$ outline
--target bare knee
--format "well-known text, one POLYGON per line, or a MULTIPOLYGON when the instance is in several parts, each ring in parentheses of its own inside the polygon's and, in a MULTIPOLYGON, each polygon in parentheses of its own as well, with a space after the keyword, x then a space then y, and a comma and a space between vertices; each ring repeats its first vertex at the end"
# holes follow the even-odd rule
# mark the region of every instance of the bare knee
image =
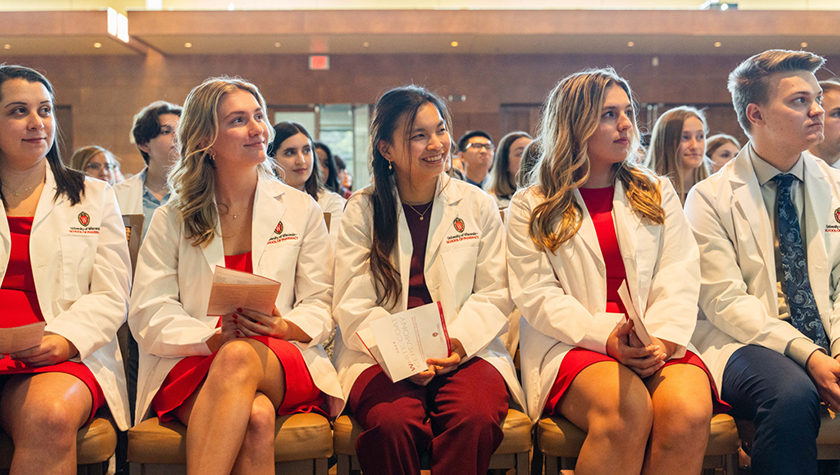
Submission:
POLYGON ((59 452, 69 449, 74 446, 80 422, 78 413, 67 406, 65 402, 60 400, 52 401, 47 400, 34 404, 28 404, 17 414, 19 421, 15 424, 11 434, 16 445, 35 445, 42 446, 52 451, 59 452))
POLYGON ((218 382, 234 385, 239 385, 245 382, 258 380, 260 376, 259 370, 262 365, 260 357, 252 346, 244 340, 233 340, 222 346, 215 358, 208 374, 208 381, 214 380, 218 382))
POLYGON ((273 443, 275 431, 276 412, 273 405, 270 400, 266 397, 258 395, 253 402, 246 432, 246 440, 266 442, 273 443))
POLYGON ((672 394, 668 397, 657 399, 654 408, 654 431, 656 435, 656 443, 665 446, 672 446, 695 445, 708 440, 712 410, 711 400, 702 402, 693 397, 682 397, 677 394, 672 394))
POLYGON ((653 420, 653 410, 649 394, 642 383, 638 380, 638 384, 632 384, 625 387, 612 397, 607 397, 594 405, 590 420, 589 433, 597 433, 618 444, 623 442, 646 441, 650 433, 653 420))

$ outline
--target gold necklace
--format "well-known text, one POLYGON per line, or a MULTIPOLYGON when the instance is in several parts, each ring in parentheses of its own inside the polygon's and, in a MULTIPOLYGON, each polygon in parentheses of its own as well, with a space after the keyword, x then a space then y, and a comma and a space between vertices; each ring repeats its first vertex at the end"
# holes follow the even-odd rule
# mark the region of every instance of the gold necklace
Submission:
POLYGON ((424 220, 424 216, 429 210, 431 208, 432 202, 429 202, 427 205, 425 210, 421 213, 413 206, 408 203, 404 203, 416 213, 419 215, 419 220, 422 221, 424 220))
POLYGON ((3 186, 12 192, 13 196, 16 197, 20 197, 22 193, 24 193, 36 187, 40 184, 41 184, 43 180, 40 180, 33 185, 26 188, 22 188, 17 190, 14 190, 10 187, 4 183, 3 186))

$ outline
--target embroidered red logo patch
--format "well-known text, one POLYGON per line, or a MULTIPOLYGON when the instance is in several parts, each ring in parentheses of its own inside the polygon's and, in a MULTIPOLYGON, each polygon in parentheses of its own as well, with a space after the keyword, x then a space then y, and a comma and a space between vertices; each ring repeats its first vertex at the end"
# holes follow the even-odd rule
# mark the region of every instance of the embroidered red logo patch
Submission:
POLYGON ((78 220, 81 225, 85 227, 87 227, 90 223, 90 215, 83 211, 78 215, 78 220))
POLYGON ((840 222, 840 208, 837 208, 835 211, 834 215, 835 219, 839 224, 840 222))
POLYGON ((282 221, 280 221, 275 228, 274 233, 280 235, 278 234, 282 234, 283 230, 283 225, 282 221))
POLYGON ((453 223, 454 226, 456 230, 460 233, 464 232, 465 228, 465 224, 464 221, 459 218, 456 218, 453 223))

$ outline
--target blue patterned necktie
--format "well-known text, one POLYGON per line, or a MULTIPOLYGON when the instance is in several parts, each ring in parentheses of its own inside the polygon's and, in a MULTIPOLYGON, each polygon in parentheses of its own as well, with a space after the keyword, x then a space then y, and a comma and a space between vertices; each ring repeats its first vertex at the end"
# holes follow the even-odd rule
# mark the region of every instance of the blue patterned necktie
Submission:
POLYGON ((790 174, 779 174, 772 179, 777 185, 778 200, 777 205, 777 210, 779 245, 784 275, 784 289, 787 296, 790 313, 790 319, 793 326, 816 344, 828 350, 828 342, 811 287, 810 283, 798 216, 792 200, 791 191, 793 181, 796 177, 790 174))

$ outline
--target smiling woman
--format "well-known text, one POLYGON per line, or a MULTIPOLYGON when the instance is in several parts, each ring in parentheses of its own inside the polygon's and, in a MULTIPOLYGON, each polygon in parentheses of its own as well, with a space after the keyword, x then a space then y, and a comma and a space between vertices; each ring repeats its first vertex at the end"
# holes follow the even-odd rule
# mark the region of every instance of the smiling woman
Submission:
POLYGON ((506 331, 509 299, 505 275, 503 227, 495 200, 477 187, 448 177, 444 170, 450 147, 451 118, 442 100, 422 87, 410 86, 389 90, 376 103, 369 137, 374 184, 355 193, 348 201, 336 248, 336 285, 334 315, 343 336, 336 339, 334 359, 351 412, 364 428, 355 445, 362 471, 367 474, 420 473, 419 450, 431 449, 433 473, 486 474, 491 456, 503 439, 499 421, 507 413, 509 394, 521 405, 524 398, 511 361, 498 335, 506 331), (405 380, 392 382, 354 334, 373 320, 434 302, 440 302, 452 347, 449 357, 427 360, 427 368, 405 380))
POLYGON ((703 112, 692 107, 682 106, 666 111, 656 122, 651 138, 651 144, 648 154, 648 164, 659 175, 666 176, 671 180, 683 204, 689 190, 698 182, 708 177, 708 171, 704 165, 705 145, 705 139, 708 130, 703 112))
POLYGON ((332 251, 321 211, 312 199, 275 179, 266 149, 274 133, 264 116, 265 102, 255 85, 239 79, 211 78, 193 90, 186 99, 178 134, 183 146, 171 178, 175 197, 155 213, 139 256, 128 322, 139 343, 138 422, 154 414, 164 420, 178 420, 187 426, 187 474, 273 473, 276 416, 304 412, 336 415, 344 400, 333 369, 320 346, 332 329, 332 251), (215 269, 221 266, 268 277, 282 283, 273 311, 268 315, 251 309, 245 299, 235 311, 220 317, 206 314, 215 269))

